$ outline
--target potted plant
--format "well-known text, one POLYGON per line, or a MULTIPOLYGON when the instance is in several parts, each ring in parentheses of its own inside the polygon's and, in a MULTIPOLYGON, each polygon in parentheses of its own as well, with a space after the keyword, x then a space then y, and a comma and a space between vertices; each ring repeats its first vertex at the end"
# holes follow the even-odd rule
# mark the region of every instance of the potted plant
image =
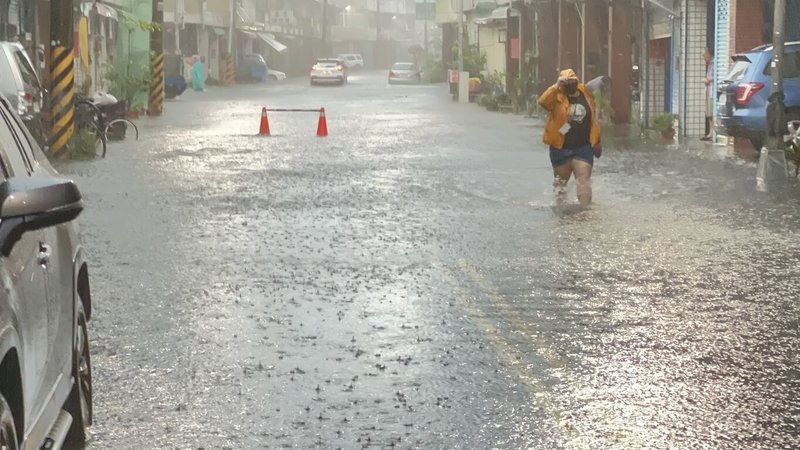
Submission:
POLYGON ((675 132, 674 123, 677 116, 676 115, 667 113, 668 114, 662 114, 654 117, 652 127, 656 130, 661 132, 662 137, 666 140, 670 141, 674 139, 675 132))
POLYGON ((124 68, 121 69, 114 66, 109 66, 106 77, 110 84, 110 93, 120 101, 125 103, 126 111, 137 115, 134 108, 137 97, 144 95, 149 91, 152 76, 148 67, 141 68, 140 70, 128 70, 124 68))

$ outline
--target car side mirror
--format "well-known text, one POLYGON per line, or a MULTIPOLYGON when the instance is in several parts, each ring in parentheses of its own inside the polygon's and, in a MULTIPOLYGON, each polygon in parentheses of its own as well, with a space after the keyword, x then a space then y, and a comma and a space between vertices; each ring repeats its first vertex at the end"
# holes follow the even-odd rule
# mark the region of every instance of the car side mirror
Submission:
POLYGON ((83 209, 82 195, 75 183, 69 180, 45 177, 13 177, 0 184, 0 246, 3 256, 8 256, 15 245, 25 232, 49 227, 69 222, 77 218, 83 209))

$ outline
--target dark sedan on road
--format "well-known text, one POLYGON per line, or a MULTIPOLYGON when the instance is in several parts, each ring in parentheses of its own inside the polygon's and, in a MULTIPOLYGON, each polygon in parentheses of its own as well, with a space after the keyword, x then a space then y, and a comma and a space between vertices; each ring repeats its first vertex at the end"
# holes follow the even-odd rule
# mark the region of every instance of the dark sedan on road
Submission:
POLYGON ((0 449, 82 448, 86 437, 86 428, 92 423, 92 386, 87 324, 92 314, 88 270, 84 259, 77 226, 73 221, 83 209, 81 193, 73 182, 60 178, 6 99, 0 94, 0 253, 0 413, 0 449))

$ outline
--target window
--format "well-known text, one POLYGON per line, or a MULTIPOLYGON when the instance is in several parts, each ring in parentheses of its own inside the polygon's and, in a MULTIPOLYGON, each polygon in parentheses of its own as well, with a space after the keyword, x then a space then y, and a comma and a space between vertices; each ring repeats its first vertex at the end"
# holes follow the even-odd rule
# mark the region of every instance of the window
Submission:
POLYGON ((31 86, 37 89, 40 88, 37 76, 36 76, 35 72, 31 66, 27 57, 23 52, 17 49, 14 53, 15 58, 20 70, 21 75, 26 85, 31 86))
MULTIPOLYGON (((784 78, 800 78, 800 52, 795 52, 791 53, 785 53, 783 63, 784 78)), ((763 72, 766 75, 771 75, 771 58, 769 59, 763 72)))
POLYGON ((18 138, 12 131, 10 118, 6 110, 0 110, 0 150, 6 157, 9 165, 11 173, 7 174, 13 176, 25 176, 29 174, 29 170, 24 157, 20 151, 20 142, 18 138))
POLYGON ((746 72, 748 68, 751 64, 748 60, 742 59, 735 62, 724 79, 727 81, 738 81, 744 78, 746 72))
POLYGON ((19 138, 18 142, 21 147, 23 155, 27 161, 29 168, 35 168, 35 161, 40 160, 34 156, 33 145, 39 146, 36 144, 32 144, 33 140, 29 132, 25 126, 20 120, 18 116, 9 115, 9 125, 13 132, 19 138))

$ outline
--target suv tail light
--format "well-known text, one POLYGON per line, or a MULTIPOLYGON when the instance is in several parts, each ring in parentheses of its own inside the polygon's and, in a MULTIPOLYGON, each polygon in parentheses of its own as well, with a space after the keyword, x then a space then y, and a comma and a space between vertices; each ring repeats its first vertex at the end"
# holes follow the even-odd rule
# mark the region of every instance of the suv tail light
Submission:
POLYGON ((316 71, 318 68, 318 67, 316 64, 312 66, 311 69, 312 71, 316 71))
POLYGON ((389 77, 395 77, 395 72, 391 71, 389 73, 389 77))
POLYGON ((343 70, 343 66, 340 64, 336 66, 336 70, 338 71, 342 71, 343 70))
POLYGON ((742 106, 746 106, 755 94, 765 87, 765 83, 755 82, 749 82, 747 83, 743 83, 736 88, 736 101, 738 105, 742 106))

